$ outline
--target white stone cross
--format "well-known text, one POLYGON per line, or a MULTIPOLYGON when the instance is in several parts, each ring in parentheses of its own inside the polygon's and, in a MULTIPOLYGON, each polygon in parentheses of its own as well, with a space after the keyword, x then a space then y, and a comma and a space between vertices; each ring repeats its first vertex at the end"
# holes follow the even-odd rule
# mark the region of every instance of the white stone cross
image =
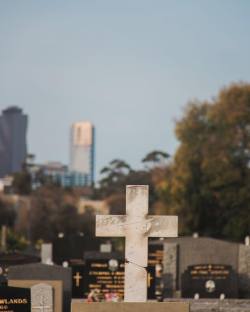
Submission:
POLYGON ((148 260, 148 237, 178 237, 178 216, 158 216, 148 215, 148 185, 132 185, 126 187, 126 215, 96 215, 96 236, 105 237, 125 237, 125 256, 126 260, 125 267, 125 289, 124 302, 147 302, 147 273, 146 269, 148 260))

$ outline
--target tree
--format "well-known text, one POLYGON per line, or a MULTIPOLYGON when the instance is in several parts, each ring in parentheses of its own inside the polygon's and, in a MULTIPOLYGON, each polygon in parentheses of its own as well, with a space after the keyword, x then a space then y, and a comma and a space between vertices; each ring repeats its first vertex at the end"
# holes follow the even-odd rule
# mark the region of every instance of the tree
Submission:
POLYGON ((197 231, 203 234, 219 237, 226 237, 232 239, 241 239, 249 233, 250 225, 250 108, 250 84, 239 83, 230 86, 222 90, 216 98, 210 102, 193 102, 188 105, 183 117, 176 125, 176 134, 180 144, 175 156, 171 171, 170 178, 166 180, 164 191, 168 198, 168 208, 180 216, 182 233, 197 231))
POLYGON ((171 156, 167 153, 162 151, 154 150, 146 155, 142 160, 143 163, 148 164, 159 165, 165 165, 164 163, 166 159, 167 159, 171 156))
POLYGON ((60 232, 62 232, 67 235, 74 234, 78 233, 79 229, 79 219, 76 207, 75 205, 77 200, 74 196, 70 191, 66 191, 61 188, 54 185, 40 187, 32 194, 31 207, 32 207, 30 216, 31 230, 31 236, 33 243, 41 239, 45 241, 51 241, 55 239, 60 232))
POLYGON ((118 191, 124 183, 126 176, 130 173, 132 169, 131 168, 125 161, 119 159, 115 159, 109 163, 108 166, 105 167, 101 170, 102 178, 99 183, 100 183, 100 190, 101 196, 108 196, 118 191))
POLYGON ((10 203, 0 198, 0 226, 5 225, 9 227, 13 227, 14 224, 16 219, 16 212, 13 205, 10 203))
POLYGON ((32 182, 30 173, 26 170, 26 169, 22 171, 14 174, 13 187, 15 193, 17 194, 24 195, 28 195, 31 193, 32 187, 32 182))

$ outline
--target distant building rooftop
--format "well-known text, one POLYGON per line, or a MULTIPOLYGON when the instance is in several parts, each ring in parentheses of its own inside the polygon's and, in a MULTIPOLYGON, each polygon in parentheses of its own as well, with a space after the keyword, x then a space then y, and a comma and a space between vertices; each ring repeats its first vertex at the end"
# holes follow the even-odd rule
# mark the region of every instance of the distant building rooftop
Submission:
POLYGON ((9 107, 3 110, 3 111, 4 114, 9 113, 7 114, 12 113, 22 113, 22 109, 16 106, 12 106, 10 107, 9 107))

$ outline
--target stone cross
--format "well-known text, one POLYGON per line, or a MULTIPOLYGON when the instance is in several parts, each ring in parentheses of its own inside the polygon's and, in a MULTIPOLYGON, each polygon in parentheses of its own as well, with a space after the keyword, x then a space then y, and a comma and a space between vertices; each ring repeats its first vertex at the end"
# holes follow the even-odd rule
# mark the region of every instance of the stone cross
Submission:
POLYGON ((53 291, 52 286, 45 284, 40 283, 42 284, 38 284, 31 287, 31 311, 34 312, 53 312, 53 291))
POLYGON ((146 269, 148 260, 148 237, 178 237, 178 217, 174 216, 158 216, 148 215, 148 186, 143 185, 126 186, 126 215, 96 215, 96 236, 107 237, 125 237, 125 290, 124 301, 129 302, 146 302, 147 298, 147 273, 146 269))

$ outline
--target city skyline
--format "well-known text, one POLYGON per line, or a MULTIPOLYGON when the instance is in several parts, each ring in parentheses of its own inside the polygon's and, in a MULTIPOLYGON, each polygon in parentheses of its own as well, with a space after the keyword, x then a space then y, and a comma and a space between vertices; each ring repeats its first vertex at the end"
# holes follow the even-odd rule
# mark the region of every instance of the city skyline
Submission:
POLYGON ((149 152, 156 149, 161 150, 173 155, 178 145, 174 132, 175 120, 182 116, 183 108, 191 99, 211 100, 221 88, 233 82, 250 81, 249 63, 250 45, 248 38, 250 3, 245 1, 213 0, 179 2, 158 0, 157 5, 152 1, 140 0, 120 2, 108 0, 104 3, 74 0, 55 2, 45 0, 41 3, 37 2, 12 0, 0 2, 0 34, 1 38, 0 61, 0 110, 13 105, 21 106, 30 117, 28 139, 29 151, 35 154, 39 163, 56 160, 69 164, 68 150, 70 145, 69 126, 77 120, 89 120, 97 127, 96 173, 110 161, 115 158, 122 158, 135 168, 140 167, 140 161, 149 152))

